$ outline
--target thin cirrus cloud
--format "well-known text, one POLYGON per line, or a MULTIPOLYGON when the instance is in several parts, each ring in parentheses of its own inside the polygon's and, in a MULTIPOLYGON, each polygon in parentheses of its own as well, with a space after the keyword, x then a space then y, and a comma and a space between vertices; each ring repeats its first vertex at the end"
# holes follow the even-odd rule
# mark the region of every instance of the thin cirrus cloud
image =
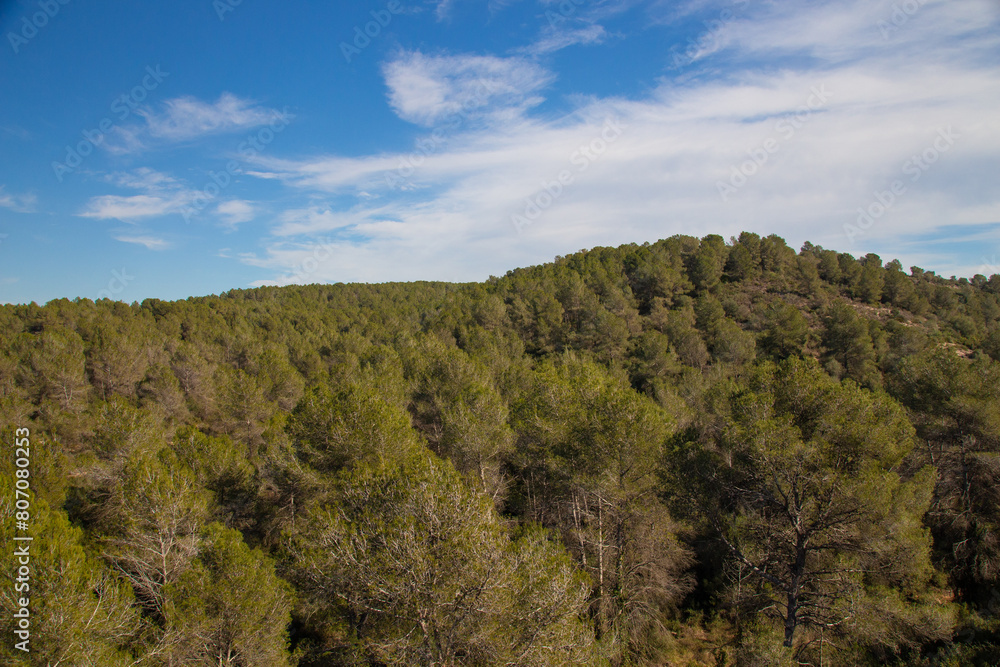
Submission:
POLYGON ((163 239, 152 236, 144 236, 116 235, 114 238, 120 242, 141 245, 150 250, 159 251, 170 249, 173 244, 163 239))
POLYGON ((279 237, 298 236, 342 229, 355 225, 365 220, 349 213, 334 212, 327 208, 314 207, 304 209, 290 210, 283 213, 279 218, 280 224, 273 229, 272 233, 279 237))
POLYGON ((590 45, 602 43, 607 36, 606 30, 600 24, 590 24, 582 27, 566 29, 548 26, 541 37, 534 43, 520 50, 522 52, 537 56, 546 55, 576 45, 590 45))
MULTIPOLYGON (((989 47, 997 43, 990 27, 995 27, 1000 8, 993 0, 969 0, 959 3, 942 0, 923 0, 913 9, 902 10, 898 2, 851 0, 847 2, 820 4, 804 14, 796 3, 767 5, 765 16, 738 15, 732 21, 720 21, 714 37, 746 56, 804 53, 831 63, 854 61, 873 55, 895 62, 912 61, 914 49, 933 45, 935 53, 933 60, 952 59, 971 63, 969 47, 989 47)), ((927 60, 926 55, 916 62, 927 60)))
POLYGON ((258 127, 277 121, 288 121, 288 112, 265 107, 227 92, 222 94, 215 102, 207 102, 188 96, 166 100, 159 112, 149 108, 139 111, 141 122, 114 128, 102 143, 103 147, 113 154, 130 154, 144 151, 158 145, 192 141, 207 136, 241 131, 258 127))
POLYGON ((135 189, 147 191, 157 191, 172 190, 180 187, 180 183, 170 175, 147 167, 143 167, 127 172, 115 172, 106 176, 104 180, 117 186, 124 188, 135 189))
POLYGON ((190 203, 195 193, 171 176, 152 169, 143 167, 129 172, 116 172, 106 176, 105 181, 121 188, 139 190, 143 194, 131 195, 104 195, 92 197, 78 215, 82 217, 101 220, 112 219, 133 223, 141 219, 158 217, 179 212, 190 203))
POLYGON ((179 192, 169 196, 143 195, 122 196, 116 195, 103 195, 92 198, 84 209, 78 214, 82 217, 96 219, 114 219, 126 222, 134 222, 140 219, 158 217, 179 212, 190 202, 190 197, 185 192, 179 192))
MULTIPOLYGON (((182 212, 196 202, 199 195, 205 196, 169 175, 149 168, 141 168, 128 172, 118 172, 108 175, 104 180, 118 187, 141 191, 139 195, 104 195, 92 197, 78 214, 81 217, 102 220, 115 220, 135 224, 144 219, 152 219, 182 212)), ((222 227, 232 230, 256 217, 259 208, 252 202, 238 199, 228 199, 214 206, 215 217, 222 227)), ((157 244, 153 249, 162 249, 167 246, 157 244)))
POLYGON ((448 19, 452 10, 454 4, 454 0, 438 0, 435 9, 435 16, 438 21, 443 21, 448 19))
POLYGON ((3 186, 0 186, 0 207, 8 209, 15 212, 24 213, 29 213, 34 211, 37 203, 37 197, 32 193, 15 194, 7 192, 3 186))
MULTIPOLYGON (((579 98, 570 114, 558 119, 532 118, 528 112, 556 74, 525 58, 402 53, 383 68, 391 106, 402 119, 429 128, 455 110, 471 106, 473 83, 485 77, 496 82, 497 95, 488 96, 476 112, 492 120, 488 125, 464 124, 412 169, 405 192, 390 187, 385 176, 396 172, 409 154, 259 160, 269 177, 280 179, 312 199, 354 197, 353 204, 331 207, 305 220, 278 218, 265 252, 242 260, 277 273, 276 283, 303 281, 303 267, 313 267, 307 280, 476 279, 534 259, 541 262, 567 249, 659 238, 678 233, 733 235, 744 229, 781 234, 794 243, 810 240, 840 249, 905 248, 904 239, 951 225, 984 225, 1000 221, 1000 196, 982 177, 1000 168, 1000 72, 992 65, 1000 51, 997 11, 972 0, 979 10, 931 0, 895 30, 884 29, 893 12, 893 3, 834 2, 816 6, 799 3, 746 7, 746 15, 716 25, 718 48, 691 64, 696 77, 665 77, 647 95, 637 98, 579 98), (886 211, 857 233, 848 233, 859 213, 897 180, 906 189, 886 211), (602 141, 609 121, 622 129, 613 141, 602 141), (571 182, 559 188, 554 185, 561 172, 571 173, 571 182), (829 26, 827 35, 811 26, 829 26)), ((970 275, 980 266, 952 265, 955 272, 970 275)))

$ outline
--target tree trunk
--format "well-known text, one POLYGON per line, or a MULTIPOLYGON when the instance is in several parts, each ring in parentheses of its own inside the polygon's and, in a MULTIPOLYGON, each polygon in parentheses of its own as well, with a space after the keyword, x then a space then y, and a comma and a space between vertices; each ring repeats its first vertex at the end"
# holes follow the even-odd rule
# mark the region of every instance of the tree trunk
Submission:
POLYGON ((794 635, 797 623, 797 617, 798 595, 789 592, 787 596, 787 609, 785 621, 784 647, 792 647, 794 635))
POLYGON ((797 538, 796 551, 796 558, 787 594, 787 602, 785 624, 784 646, 789 647, 793 646, 794 633, 797 626, 797 615, 801 580, 805 569, 807 552, 806 547, 806 538, 800 533, 797 538))

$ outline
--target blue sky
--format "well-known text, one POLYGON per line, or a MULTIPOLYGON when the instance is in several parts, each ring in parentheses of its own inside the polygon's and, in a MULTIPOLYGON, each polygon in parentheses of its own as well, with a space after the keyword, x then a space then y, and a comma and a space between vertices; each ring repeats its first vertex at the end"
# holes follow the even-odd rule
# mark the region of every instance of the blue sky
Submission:
POLYGON ((996 0, 814 1, 465 0, 346 2, 268 2, 264 0, 174 0, 169 3, 84 2, 80 0, 0 1, 0 301, 18 303, 59 298, 174 299, 266 284, 412 280, 476 281, 584 248, 648 241, 676 234, 777 233, 797 249, 805 240, 856 255, 873 252, 949 276, 1000 273, 1000 2, 996 0))

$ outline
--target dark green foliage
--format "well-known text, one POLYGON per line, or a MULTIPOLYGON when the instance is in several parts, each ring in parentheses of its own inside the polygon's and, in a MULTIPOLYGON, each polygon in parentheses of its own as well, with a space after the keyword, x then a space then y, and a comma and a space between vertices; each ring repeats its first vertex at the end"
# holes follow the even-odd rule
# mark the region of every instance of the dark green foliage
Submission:
POLYGON ((828 370, 838 377, 845 377, 870 387, 880 387, 883 381, 876 365, 877 358, 867 322, 857 314, 856 309, 850 304, 842 301, 834 304, 827 310, 823 340, 829 356, 828 370))
MULTIPOLYGON (((928 536, 920 521, 930 500, 933 472, 928 468, 905 482, 895 470, 913 446, 913 430, 901 408, 886 395, 874 394, 832 380, 814 363, 790 360, 780 366, 760 365, 730 397, 732 423, 717 440, 711 436, 706 443, 677 440, 687 464, 678 468, 672 482, 679 511, 693 510, 736 561, 736 566, 748 585, 735 604, 775 617, 784 630, 784 645, 792 648, 797 631, 825 627, 871 645, 870 650, 893 652, 948 636, 947 616, 932 611, 930 599, 921 598, 932 575, 928 554, 928 536), (885 624, 883 613, 892 607, 902 610, 899 624, 885 624)), ((811 651, 807 644, 799 646, 799 659, 811 651)))
POLYGON ((863 266, 855 292, 855 296, 866 303, 871 304, 878 304, 882 299, 885 282, 885 274, 881 264, 881 258, 875 254, 868 254, 862 261, 863 266))
POLYGON ((757 234, 743 232, 733 243, 726 267, 727 274, 734 280, 741 281, 746 281, 754 279, 760 274, 761 256, 761 240, 757 234))
POLYGON ((728 258, 729 250, 721 236, 711 235, 704 238, 696 251, 690 258, 689 274, 694 285, 697 290, 709 290, 718 285, 728 258))
MULTIPOLYGON (((35 445, 30 473, 38 554, 38 645, 31 664, 147 665, 570 664, 650 665, 813 664, 989 664, 996 657, 1000 508, 1000 276, 950 280, 870 254, 861 259, 806 243, 797 255, 780 237, 744 232, 734 239, 683 237, 579 252, 477 284, 432 283, 267 287, 175 302, 58 301, 0 308, 0 433, 29 426, 35 445), (795 610, 790 647, 784 647, 789 610, 795 610)), ((8 492, 18 473, 6 457, 0 475, 8 492)), ((9 589, 0 598, 6 614, 13 607, 9 589)), ((3 505, 8 538, 13 506, 3 505)))
POLYGON ((16 591, 14 577, 21 563, 14 551, 25 542, 15 542, 14 537, 25 533, 15 530, 15 477, 6 470, 0 475, 0 537, 7 546, 0 561, 6 576, 0 598, 2 617, 0 624, 5 640, 0 647, 0 657, 6 665, 51 665, 65 663, 98 667, 123 667, 132 663, 128 649, 136 643, 143 628, 130 586, 117 577, 111 569, 87 552, 82 531, 71 525, 65 514, 39 498, 34 500, 31 513, 30 574, 20 592, 16 591), (28 600, 30 612, 30 654, 16 649, 18 622, 14 615, 21 607, 20 598, 28 600))
POLYGON ((275 575, 273 561, 258 550, 249 549, 238 532, 216 524, 209 524, 203 532, 197 558, 180 578, 166 587, 166 624, 177 636, 169 649, 172 659, 182 664, 230 664, 251 667, 280 667, 289 663, 287 634, 292 601, 292 587, 275 575))
POLYGON ((769 310, 766 317, 768 324, 761 342, 762 346, 769 354, 779 359, 788 357, 801 355, 807 343, 809 336, 809 323, 803 315, 800 310, 786 303, 778 301, 769 310))
POLYGON ((938 467, 939 473, 934 502, 928 521, 935 533, 940 556, 957 592, 967 602, 984 602, 1000 577, 1000 493, 1000 464, 1000 364, 984 356, 971 360, 964 359, 947 348, 936 348, 904 360, 889 387, 913 413, 913 420, 926 444, 924 460, 938 467))
POLYGON ((413 445, 413 436, 409 432, 409 420, 405 412, 387 403, 377 392, 354 384, 335 393, 324 385, 308 390, 293 412, 289 421, 288 429, 300 459, 319 472, 330 474, 360 462, 375 462, 389 459, 413 445))

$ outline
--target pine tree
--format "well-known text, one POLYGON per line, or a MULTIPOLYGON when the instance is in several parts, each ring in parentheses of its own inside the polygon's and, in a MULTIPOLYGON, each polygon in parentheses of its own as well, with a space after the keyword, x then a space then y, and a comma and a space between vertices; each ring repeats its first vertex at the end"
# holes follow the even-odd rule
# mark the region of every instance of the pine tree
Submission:
POLYGON ((766 615, 773 615, 783 626, 783 645, 793 647, 802 628, 868 637, 873 650, 897 651, 904 647, 942 639, 949 634, 948 616, 936 613, 889 618, 876 611, 905 603, 889 590, 908 592, 913 611, 930 603, 926 590, 931 577, 929 536, 921 521, 931 499, 933 473, 929 468, 904 481, 897 468, 914 446, 914 432, 901 408, 887 396, 836 383, 811 362, 790 359, 779 366, 764 364, 730 395, 733 421, 717 441, 700 442, 681 438, 684 464, 673 470, 676 507, 702 517, 732 561, 758 584, 743 593, 740 603, 766 615))
POLYGON ((219 665, 234 667, 278 667, 289 664, 287 629, 291 619, 292 593, 290 585, 276 576, 273 561, 258 550, 251 550, 243 541, 240 533, 215 522, 204 527, 201 537, 197 557, 185 573, 164 588, 166 633, 171 636, 170 659, 180 664, 219 665))
POLYGON ((335 502, 316 510, 293 546, 300 585, 318 605, 343 610, 348 622, 348 635, 342 639, 341 649, 357 659, 388 664, 425 665, 450 664, 586 664, 593 639, 577 619, 586 599, 586 588, 567 559, 539 533, 530 533, 512 542, 488 499, 469 490, 450 464, 429 454, 415 454, 395 465, 364 464, 341 476, 334 494, 335 502))
POLYGON ((6 546, 0 562, 8 579, 0 592, 0 629, 5 639, 0 646, 0 656, 6 664, 45 665, 70 664, 86 667, 114 667, 134 664, 133 650, 138 645, 143 628, 130 587, 85 550, 82 530, 71 525, 64 512, 53 508, 41 497, 32 498, 28 531, 15 531, 15 478, 5 469, 0 475, 0 538, 6 546), (31 634, 20 637, 14 632, 21 628, 17 615, 22 607, 21 599, 26 601, 29 614, 27 630, 31 634), (28 575, 19 584, 14 580, 22 561, 17 552, 22 548, 28 552, 28 575), (14 535, 31 537, 31 541, 14 541, 14 535), (25 652, 15 646, 26 638, 25 652))

